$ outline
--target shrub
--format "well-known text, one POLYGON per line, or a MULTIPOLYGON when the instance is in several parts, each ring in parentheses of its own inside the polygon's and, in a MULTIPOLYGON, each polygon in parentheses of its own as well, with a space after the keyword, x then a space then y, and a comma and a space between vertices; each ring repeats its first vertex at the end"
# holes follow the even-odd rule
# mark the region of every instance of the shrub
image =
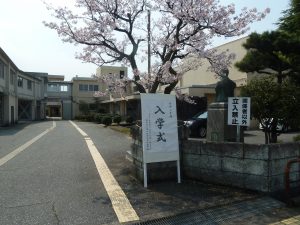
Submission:
POLYGON ((103 114, 99 113, 97 113, 96 115, 95 113, 94 120, 97 124, 98 123, 102 123, 103 114))
POLYGON ((129 124, 133 123, 133 117, 129 116, 127 116, 126 119, 126 123, 131 123, 129 124))
POLYGON ((300 135, 297 135, 293 137, 293 140, 296 142, 300 141, 300 135))
POLYGON ((113 122, 119 124, 120 123, 122 119, 120 115, 115 115, 113 118, 113 122))
POLYGON ((89 113, 86 117, 86 121, 91 122, 95 121, 94 120, 94 115, 92 112, 90 115, 89 113))
POLYGON ((107 115, 102 118, 102 123, 107 126, 110 125, 111 125, 112 121, 112 120, 111 116, 107 115))
POLYGON ((76 115, 74 119, 77 120, 81 120, 81 115, 78 115, 77 117, 76 115))

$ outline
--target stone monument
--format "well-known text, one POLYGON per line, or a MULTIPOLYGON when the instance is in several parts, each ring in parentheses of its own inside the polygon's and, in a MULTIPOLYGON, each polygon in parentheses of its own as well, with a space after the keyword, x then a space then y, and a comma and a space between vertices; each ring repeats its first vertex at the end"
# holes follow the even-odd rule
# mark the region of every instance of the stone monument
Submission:
POLYGON ((236 126, 227 125, 228 109, 228 97, 234 97, 234 90, 236 86, 235 82, 228 78, 229 73, 228 69, 223 69, 220 75, 221 79, 216 85, 215 92, 216 90, 216 97, 215 102, 209 105, 208 110, 207 133, 207 141, 222 142, 236 142, 237 136, 237 131, 236 126))

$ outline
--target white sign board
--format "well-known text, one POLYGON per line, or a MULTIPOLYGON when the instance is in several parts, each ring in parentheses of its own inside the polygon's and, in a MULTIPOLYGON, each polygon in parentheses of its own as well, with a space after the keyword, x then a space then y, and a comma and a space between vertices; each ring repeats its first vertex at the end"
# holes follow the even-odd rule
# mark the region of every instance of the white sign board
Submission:
POLYGON ((144 172, 144 186, 147 187, 147 163, 155 162, 172 161, 177 161, 178 181, 180 183, 179 164, 179 149, 178 136, 177 119, 176 100, 174 95, 156 94, 141 94, 142 118, 142 128, 143 150, 144 172))
POLYGON ((250 124, 250 109, 251 99, 248 97, 229 97, 228 100, 228 125, 247 126, 251 125, 250 124))
POLYGON ((171 161, 179 159, 179 151, 178 136, 176 103, 175 96, 171 95, 159 94, 141 94, 142 114, 143 147, 144 161, 148 163, 148 162, 152 162, 171 161))

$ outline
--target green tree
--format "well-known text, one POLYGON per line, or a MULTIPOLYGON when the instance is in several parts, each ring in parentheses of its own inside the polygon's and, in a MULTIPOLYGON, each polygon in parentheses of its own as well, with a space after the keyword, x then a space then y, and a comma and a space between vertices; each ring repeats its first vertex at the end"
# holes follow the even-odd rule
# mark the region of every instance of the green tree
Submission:
POLYGON ((285 31, 289 33, 300 33, 300 0, 291 0, 290 2, 290 6, 287 10, 283 11, 283 18, 282 16, 279 20, 279 29, 285 31))
POLYGON ((285 121, 286 125, 295 125, 299 124, 300 118, 297 105, 300 105, 300 88, 287 80, 284 81, 280 84, 274 81, 274 78, 271 76, 264 76, 264 77, 251 80, 247 86, 242 87, 241 95, 244 96, 251 97, 251 116, 259 121, 263 126, 263 130, 265 133, 265 143, 277 143, 277 137, 280 133, 276 129, 278 120, 282 120, 285 121))
POLYGON ((290 75, 297 84, 300 85, 300 51, 299 53, 300 45, 300 0, 291 0, 290 4, 290 8, 284 11, 283 12, 283 17, 279 19, 279 31, 286 34, 286 40, 285 47, 282 52, 285 56, 286 60, 289 64, 291 68, 291 70, 290 75))
MULTIPOLYGON (((257 87, 247 87, 251 90, 251 88, 256 88, 257 95, 267 99, 255 102, 261 107, 258 111, 255 105, 253 106, 254 112, 260 112, 255 116, 261 123, 263 118, 272 118, 271 126, 269 131, 269 137, 266 132, 266 141, 276 142, 277 138, 277 133, 276 128, 279 119, 292 120, 297 120, 297 113, 293 112, 295 108, 297 108, 293 101, 298 101, 293 92, 300 87, 300 29, 300 0, 291 0, 290 8, 283 12, 283 16, 279 21, 279 26, 278 30, 270 32, 265 32, 261 34, 253 33, 251 34, 244 45, 243 45, 248 52, 240 62, 236 63, 236 67, 241 71, 249 73, 268 74, 273 76, 272 83, 264 82, 267 80, 255 81, 261 89, 260 91, 257 87), (274 84, 274 78, 276 78, 277 84, 274 84), (289 106, 290 102, 294 104, 292 107, 289 106), (261 104, 264 100, 268 104, 261 104), (290 79, 286 80, 287 75, 290 79), (294 82, 293 86, 290 82, 294 82)), ((247 94, 255 95, 254 91, 247 94)))
POLYGON ((281 84, 284 78, 290 71, 290 66, 282 52, 283 47, 285 46, 286 40, 286 35, 280 32, 276 31, 271 32, 265 32, 261 34, 256 33, 252 33, 247 40, 242 46, 247 50, 245 57, 241 61, 236 63, 235 66, 241 71, 249 73, 250 72, 255 72, 261 74, 267 74, 271 75, 276 76, 278 84, 281 84))

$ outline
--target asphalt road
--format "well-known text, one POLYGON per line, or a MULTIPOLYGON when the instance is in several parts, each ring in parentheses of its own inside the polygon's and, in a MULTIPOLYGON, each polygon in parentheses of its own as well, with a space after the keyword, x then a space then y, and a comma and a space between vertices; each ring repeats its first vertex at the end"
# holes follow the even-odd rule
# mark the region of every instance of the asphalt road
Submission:
MULTIPOLYGON (((100 179, 92 158, 82 137, 76 129, 67 121, 57 121, 55 128, 46 134, 15 157, 0 167, 0 224, 11 225, 60 224, 107 224, 117 222, 118 220, 112 208, 106 191, 100 179)), ((22 129, 18 130, 19 126, 8 130, 4 129, 0 129, 0 153, 1 157, 32 138, 53 126, 52 121, 23 125, 22 129)))
MULTIPOLYGON (((97 124, 84 122, 75 122, 81 132, 68 121, 47 121, 17 125, 16 127, 0 128, 0 225, 91 225, 102 224, 111 225, 120 224, 120 216, 116 211, 116 204, 125 216, 130 214, 121 193, 115 189, 116 185, 123 191, 126 198, 142 222, 159 218, 178 215, 196 210, 217 209, 222 206, 227 215, 228 207, 236 203, 252 201, 261 198, 259 194, 235 188, 213 185, 185 180, 179 185, 174 180, 154 183, 150 183, 146 190, 142 184, 133 177, 131 172, 132 166, 125 158, 126 152, 130 149, 131 139, 125 135, 97 124), (93 147, 101 156, 108 168, 98 164, 99 158, 95 160, 95 156, 91 154, 93 147), (112 177, 116 180, 117 184, 113 183, 112 177)), ((269 210, 277 210, 277 218, 271 213, 268 219, 273 222, 296 215, 295 212, 286 211, 281 205, 276 203, 278 206, 269 210), (279 208, 283 208, 282 213, 278 213, 279 208)), ((256 134, 252 133, 247 136, 257 140, 256 134)), ((128 220, 128 225, 136 222, 128 220)), ((261 201, 265 203, 260 207, 264 208, 267 202, 261 201)), ((259 220, 260 218, 252 217, 259 220)))

